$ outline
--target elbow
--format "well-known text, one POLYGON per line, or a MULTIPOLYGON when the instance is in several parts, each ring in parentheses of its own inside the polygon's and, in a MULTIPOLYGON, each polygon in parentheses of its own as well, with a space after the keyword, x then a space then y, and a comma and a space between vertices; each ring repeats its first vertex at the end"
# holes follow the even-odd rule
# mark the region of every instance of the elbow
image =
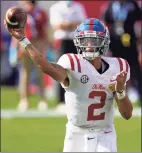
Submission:
POLYGON ((123 115, 123 117, 125 120, 129 120, 132 116, 132 114, 128 114, 126 115, 127 114, 123 115))
POLYGON ((122 115, 125 120, 129 120, 132 116, 133 107, 130 111, 129 109, 129 112, 124 112, 122 115))

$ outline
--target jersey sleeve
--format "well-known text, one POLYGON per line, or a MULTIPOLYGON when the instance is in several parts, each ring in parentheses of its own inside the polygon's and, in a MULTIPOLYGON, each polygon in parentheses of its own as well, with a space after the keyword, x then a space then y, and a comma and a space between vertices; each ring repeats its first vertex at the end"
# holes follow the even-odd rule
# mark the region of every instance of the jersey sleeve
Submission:
POLYGON ((70 59, 69 58, 67 54, 63 54, 65 55, 62 55, 59 59, 57 63, 58 64, 64 68, 67 69, 71 69, 70 59))
POLYGON ((126 80, 127 82, 130 78, 130 67, 128 62, 127 61, 126 59, 125 62, 125 71, 127 72, 127 76, 126 80))
POLYGON ((81 66, 81 62, 78 56, 78 55, 70 53, 69 53, 62 55, 58 61, 57 64, 58 64, 64 68, 67 69, 69 69, 73 72, 81 73, 82 71, 81 66))
POLYGON ((73 85, 74 81, 73 80, 72 71, 70 71, 71 69, 71 62, 69 57, 72 55, 65 54, 61 56, 58 61, 57 64, 61 66, 67 70, 67 72, 70 84, 69 86, 65 86, 65 85, 61 83, 61 86, 66 90, 70 89, 73 85))
POLYGON ((117 58, 119 65, 119 73, 122 71, 126 71, 127 73, 126 83, 130 78, 130 68, 129 64, 126 59, 118 58, 117 58))
POLYGON ((77 79, 76 79, 78 75, 78 73, 81 73, 81 66, 78 56, 75 54, 67 53, 69 54, 65 54, 60 57, 57 63, 58 64, 67 70, 68 77, 70 82, 70 86, 68 87, 66 87, 62 84, 61 84, 63 88, 68 89, 74 88, 76 84, 77 79))

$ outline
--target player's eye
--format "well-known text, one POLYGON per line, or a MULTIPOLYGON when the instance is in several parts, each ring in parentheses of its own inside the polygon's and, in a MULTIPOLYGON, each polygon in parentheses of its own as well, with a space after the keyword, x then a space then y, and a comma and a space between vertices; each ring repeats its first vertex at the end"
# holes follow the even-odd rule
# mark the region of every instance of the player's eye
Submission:
POLYGON ((99 47, 103 45, 104 45, 104 39, 102 38, 81 38, 80 41, 80 45, 83 46, 96 46, 97 47, 98 46, 99 47))

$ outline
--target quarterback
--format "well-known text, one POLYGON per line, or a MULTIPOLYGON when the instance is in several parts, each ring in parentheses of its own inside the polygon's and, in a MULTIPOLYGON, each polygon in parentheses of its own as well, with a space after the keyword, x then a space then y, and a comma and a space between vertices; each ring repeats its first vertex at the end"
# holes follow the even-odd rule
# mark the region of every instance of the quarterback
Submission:
POLYGON ((65 100, 66 104, 67 114, 68 121, 66 125, 66 132, 63 151, 66 152, 117 152, 117 137, 115 129, 113 122, 114 118, 114 97, 117 103, 119 111, 123 118, 127 120, 131 118, 133 108, 131 103, 126 93, 126 88, 127 82, 130 77, 130 68, 128 63, 125 59, 108 57, 102 55, 108 50, 110 41, 109 32, 106 26, 99 20, 95 18, 88 18, 82 23, 78 26, 74 33, 74 44, 77 48, 78 54, 73 54, 71 53, 62 55, 57 63, 51 63, 47 61, 44 57, 32 44, 26 37, 24 32, 24 28, 17 29, 13 29, 6 26, 10 34, 17 39, 23 48, 25 48, 25 51, 42 71, 47 74, 60 83, 65 90, 65 100))

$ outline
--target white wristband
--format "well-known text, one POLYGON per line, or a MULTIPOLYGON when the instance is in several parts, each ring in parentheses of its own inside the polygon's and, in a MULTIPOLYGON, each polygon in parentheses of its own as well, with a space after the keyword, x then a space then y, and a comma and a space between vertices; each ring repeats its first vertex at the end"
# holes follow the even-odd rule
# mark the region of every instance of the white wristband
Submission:
POLYGON ((124 98, 125 98, 126 95, 125 90, 121 93, 117 92, 116 91, 117 98, 120 100, 124 98))
POLYGON ((26 46, 32 43, 27 39, 29 38, 25 37, 23 39, 19 41, 20 45, 24 48, 28 47, 26 46))

